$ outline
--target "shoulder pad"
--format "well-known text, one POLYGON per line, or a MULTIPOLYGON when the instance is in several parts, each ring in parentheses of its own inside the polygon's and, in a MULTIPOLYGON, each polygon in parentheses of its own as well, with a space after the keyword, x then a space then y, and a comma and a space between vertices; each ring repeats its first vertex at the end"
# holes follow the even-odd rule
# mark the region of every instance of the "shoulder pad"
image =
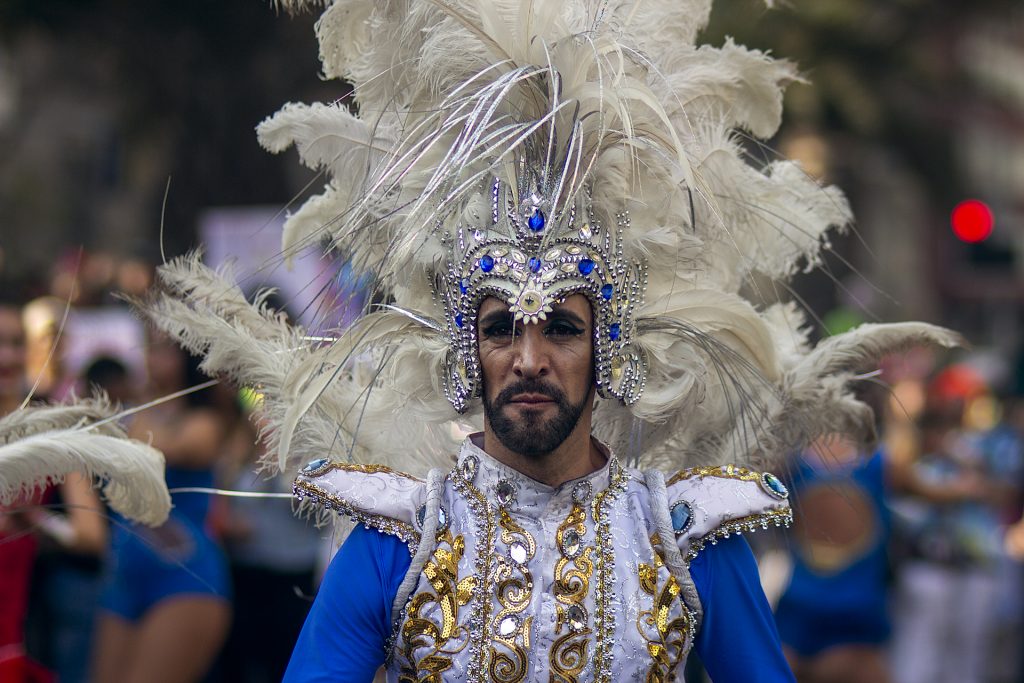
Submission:
POLYGON ((420 537, 417 515, 426 498, 426 484, 423 480, 381 465, 331 462, 323 459, 311 462, 301 470, 293 485, 293 493, 300 500, 306 499, 324 507, 341 513, 364 525, 395 536, 409 545, 412 553, 419 543, 420 537))
POLYGON ((788 500, 788 491, 779 479, 773 475, 731 465, 717 467, 695 467, 681 471, 666 481, 666 490, 671 520, 682 555, 688 563, 709 543, 713 544, 729 535, 774 526, 788 526, 792 521, 792 513, 788 500))

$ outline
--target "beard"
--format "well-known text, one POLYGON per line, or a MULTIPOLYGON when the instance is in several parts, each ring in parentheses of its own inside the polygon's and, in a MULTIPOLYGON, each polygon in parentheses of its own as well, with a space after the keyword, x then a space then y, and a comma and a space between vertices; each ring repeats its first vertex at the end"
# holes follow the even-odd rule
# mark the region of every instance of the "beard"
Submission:
POLYGON ((485 414, 491 429, 500 442, 511 451, 527 457, 536 458, 546 455, 562 444, 575 428, 590 398, 589 391, 579 404, 572 404, 561 390, 537 380, 524 379, 504 389, 492 402, 487 398, 485 390, 483 401, 485 414), (542 417, 534 411, 526 410, 524 419, 517 420, 510 417, 503 411, 514 396, 525 393, 543 394, 555 402, 558 411, 551 417, 542 417))

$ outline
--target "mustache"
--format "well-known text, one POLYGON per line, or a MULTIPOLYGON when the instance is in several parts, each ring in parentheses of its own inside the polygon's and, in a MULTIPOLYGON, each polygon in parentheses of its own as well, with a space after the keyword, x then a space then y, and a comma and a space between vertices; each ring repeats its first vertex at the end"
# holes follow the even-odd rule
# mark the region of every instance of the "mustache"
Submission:
POLYGON ((566 400, 564 393, 556 387, 551 386, 539 380, 533 379, 524 379, 518 381, 502 390, 498 395, 493 402, 495 407, 499 407, 509 403, 514 396, 525 393, 540 394, 547 396, 557 403, 564 404, 566 400))

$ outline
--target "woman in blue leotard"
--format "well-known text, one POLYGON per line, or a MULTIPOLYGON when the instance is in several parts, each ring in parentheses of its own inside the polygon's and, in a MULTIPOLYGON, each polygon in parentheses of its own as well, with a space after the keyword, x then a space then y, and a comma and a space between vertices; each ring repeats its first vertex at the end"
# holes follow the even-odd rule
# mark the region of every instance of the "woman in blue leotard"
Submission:
POLYGON ((885 471, 882 451, 866 457, 845 437, 834 435, 821 439, 797 460, 791 488, 797 516, 790 540, 793 569, 791 580, 776 609, 776 621, 789 660, 798 680, 809 683, 886 683, 890 678, 883 651, 890 631, 887 609, 887 545, 890 524, 885 499, 885 471))
MULTIPOLYGON (((94 680, 98 683, 184 683, 199 680, 207 673, 227 635, 230 622, 229 577, 223 552, 205 529, 209 504, 207 495, 183 493, 172 496, 174 506, 167 522, 156 530, 119 523, 114 529, 110 573, 101 605, 95 649, 94 680)), ((140 413, 130 426, 132 437, 149 440, 166 455, 166 477, 169 488, 213 485, 212 465, 221 451, 225 428, 208 395, 199 391, 140 413)), ((150 397, 166 395, 202 381, 193 360, 166 339, 153 338, 146 350, 150 397)))

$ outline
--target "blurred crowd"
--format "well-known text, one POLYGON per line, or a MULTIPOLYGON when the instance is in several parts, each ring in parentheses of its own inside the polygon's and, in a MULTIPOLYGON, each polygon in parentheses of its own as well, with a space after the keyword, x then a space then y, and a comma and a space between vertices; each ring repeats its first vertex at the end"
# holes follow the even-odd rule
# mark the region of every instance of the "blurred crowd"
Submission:
POLYGON ((197 360, 142 324, 110 290, 142 293, 151 280, 149 267, 79 254, 49 282, 45 293, 6 287, 0 305, 0 415, 16 410, 25 402, 56 402, 101 394, 127 410, 193 387, 204 387, 124 417, 130 435, 151 442, 166 455, 166 475, 174 506, 169 520, 156 530, 133 524, 107 510, 90 481, 73 477, 0 509, 0 683, 103 681, 196 681, 252 683, 280 681, 331 547, 330 532, 292 514, 289 480, 257 473, 262 449, 258 427, 249 417, 261 398, 253 392, 212 381, 200 373, 197 360), (280 495, 255 498, 211 496, 210 488, 280 495))
MULTIPOLYGON (((0 415, 17 409, 26 401, 56 401, 102 394, 127 409, 188 389, 203 387, 125 417, 126 429, 163 450, 175 508, 168 522, 155 530, 131 524, 107 511, 90 482, 74 477, 0 510, 0 681, 189 681, 260 682, 280 679, 333 543, 329 533, 294 515, 289 498, 209 496, 209 488, 287 495, 291 482, 256 472, 262 451, 258 426, 249 418, 261 398, 255 392, 211 381, 199 372, 197 360, 147 328, 110 291, 139 294, 150 284, 151 270, 139 264, 79 255, 40 292, 5 288, 0 307, 0 415)), ((774 603, 781 636, 800 683, 1024 683, 1024 523, 1022 519, 1024 407, 1013 372, 996 373, 973 356, 948 358, 917 350, 885 361, 879 374, 860 379, 861 397, 876 408, 877 438, 858 443, 838 434, 824 435, 792 460, 787 476, 797 517, 793 529, 770 544, 755 538, 766 589, 774 603)))
POLYGON ((790 477, 796 521, 778 551, 765 553, 768 586, 775 585, 776 615, 786 652, 801 683, 1016 683, 1024 680, 1024 521, 1021 516, 1024 487, 1024 409, 1014 372, 994 372, 991 359, 976 355, 951 361, 921 349, 883 363, 881 378, 862 379, 862 397, 876 409, 878 439, 858 444, 838 434, 822 436, 795 460, 790 477))

